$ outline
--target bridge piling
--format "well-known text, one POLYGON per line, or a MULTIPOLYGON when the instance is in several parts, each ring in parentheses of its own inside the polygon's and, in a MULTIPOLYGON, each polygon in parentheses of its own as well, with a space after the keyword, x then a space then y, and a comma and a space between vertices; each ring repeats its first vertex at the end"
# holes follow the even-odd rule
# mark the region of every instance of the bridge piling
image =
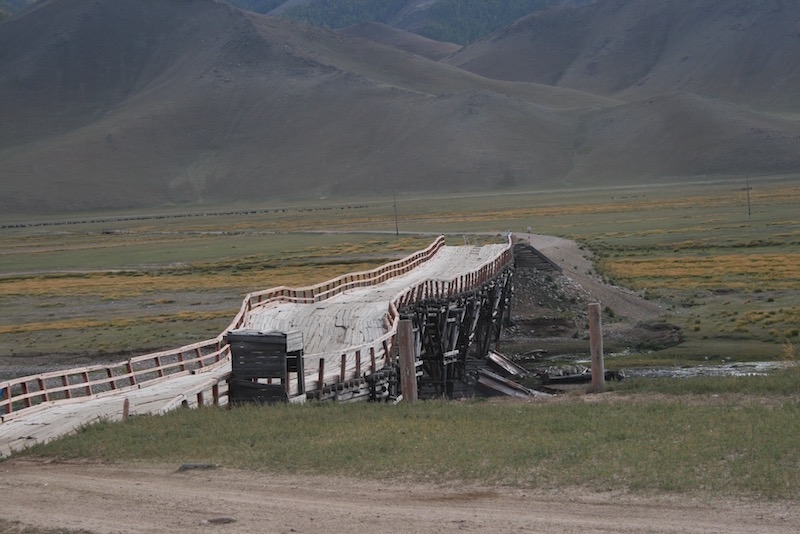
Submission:
POLYGON ((414 404, 417 400, 417 393, 416 358, 414 347, 414 343, 413 324, 411 320, 405 319, 399 321, 397 331, 397 337, 399 353, 399 360, 401 384, 401 389, 404 400, 414 404))

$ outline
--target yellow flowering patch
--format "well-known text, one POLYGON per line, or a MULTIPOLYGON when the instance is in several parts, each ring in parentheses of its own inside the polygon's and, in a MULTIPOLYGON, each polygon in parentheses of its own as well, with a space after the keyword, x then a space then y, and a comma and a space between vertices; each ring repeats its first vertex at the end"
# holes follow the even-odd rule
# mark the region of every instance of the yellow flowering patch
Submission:
POLYGON ((706 256, 691 256, 656 258, 617 258, 604 261, 605 271, 613 278, 623 280, 628 284, 638 287, 688 289, 742 289, 781 290, 800 289, 800 254, 730 254, 706 256))
POLYGON ((217 273, 208 270, 183 272, 159 271, 140 273, 93 273, 70 275, 42 275, 0 280, 0 296, 35 296, 40 297, 93 296, 102 299, 115 299, 135 296, 153 292, 170 292, 216 290, 231 290, 234 294, 251 292, 283 285, 293 287, 304 286, 327 280, 348 272, 372 269, 377 264, 363 262, 350 264, 295 265, 268 269, 254 269, 238 272, 225 271, 217 273))

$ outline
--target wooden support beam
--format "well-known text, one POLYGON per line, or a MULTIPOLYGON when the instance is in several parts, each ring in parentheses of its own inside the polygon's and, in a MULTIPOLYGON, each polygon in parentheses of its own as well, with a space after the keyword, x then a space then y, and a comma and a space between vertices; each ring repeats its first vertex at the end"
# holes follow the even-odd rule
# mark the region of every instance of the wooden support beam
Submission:
POLYGON ((113 371, 112 371, 111 367, 106 368, 106 369, 109 380, 109 383, 112 390, 116 390, 117 389, 116 382, 114 379, 113 371))
POLYGON ((68 376, 69 375, 65 374, 61 376, 62 380, 62 383, 65 388, 65 398, 69 399, 72 398, 71 389, 68 387, 70 386, 68 376))
POLYGON ((320 358, 319 361, 318 373, 317 388, 321 391, 324 387, 325 360, 324 358, 320 358))
POLYGON ((22 392, 25 397, 25 406, 29 408, 33 405, 32 404, 30 397, 28 397, 29 389, 28 391, 28 386, 26 382, 23 382, 20 384, 22 392))
POLYGON ((397 334, 397 338, 399 353, 399 361, 401 377, 401 388, 404 401, 413 403, 417 401, 417 385, 414 344, 413 331, 413 325, 411 320, 404 319, 398 322, 397 334))
POLYGON ((42 378, 39 378, 38 381, 39 390, 44 394, 44 401, 47 402, 50 400, 49 395, 45 382, 42 378))
POLYGON ((590 342, 592 384, 591 391, 598 394, 604 390, 605 380, 601 318, 601 307, 600 303, 591 303, 588 307, 590 342))
POLYGON ((91 384, 89 384, 89 378, 87 370, 82 372, 82 377, 86 386, 86 394, 87 396, 91 396, 93 394, 91 384))

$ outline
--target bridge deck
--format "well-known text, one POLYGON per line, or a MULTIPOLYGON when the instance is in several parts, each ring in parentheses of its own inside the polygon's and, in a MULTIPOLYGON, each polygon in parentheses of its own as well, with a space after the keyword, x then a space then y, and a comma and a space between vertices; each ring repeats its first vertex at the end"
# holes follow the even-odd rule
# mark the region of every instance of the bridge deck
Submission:
POLYGON ((447 282, 465 273, 470 272, 488 260, 495 258, 508 247, 504 244, 479 247, 459 246, 446 246, 440 249, 435 256, 412 271, 374 286, 352 289, 323 301, 309 304, 288 302, 276 303, 252 311, 246 322, 246 328, 266 332, 300 330, 304 336, 304 351, 306 355, 333 352, 369 342, 385 334, 387 330, 384 320, 389 302, 401 291, 427 280, 447 282))

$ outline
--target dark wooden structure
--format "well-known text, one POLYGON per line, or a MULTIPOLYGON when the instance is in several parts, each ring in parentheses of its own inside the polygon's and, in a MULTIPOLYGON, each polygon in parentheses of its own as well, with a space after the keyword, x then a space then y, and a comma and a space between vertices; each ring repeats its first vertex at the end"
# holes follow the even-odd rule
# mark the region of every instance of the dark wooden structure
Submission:
POLYGON ((234 403, 252 402, 265 403, 284 402, 289 400, 289 385, 292 380, 296 381, 299 393, 305 393, 304 388, 303 347, 302 332, 263 332, 248 330, 229 331, 225 336, 231 350, 231 377, 229 381, 229 402, 234 403))
POLYGON ((458 294, 446 299, 435 299, 420 301, 400 311, 402 317, 413 321, 415 350, 417 358, 421 364, 418 379, 419 397, 455 397, 474 394, 480 370, 486 365, 491 343, 499 340, 502 328, 510 316, 510 305, 513 288, 513 271, 509 266, 476 289, 458 294))
POLYGON ((540 271, 562 273, 562 268, 534 247, 527 243, 518 242, 513 245, 514 261, 515 267, 534 268, 540 271))

